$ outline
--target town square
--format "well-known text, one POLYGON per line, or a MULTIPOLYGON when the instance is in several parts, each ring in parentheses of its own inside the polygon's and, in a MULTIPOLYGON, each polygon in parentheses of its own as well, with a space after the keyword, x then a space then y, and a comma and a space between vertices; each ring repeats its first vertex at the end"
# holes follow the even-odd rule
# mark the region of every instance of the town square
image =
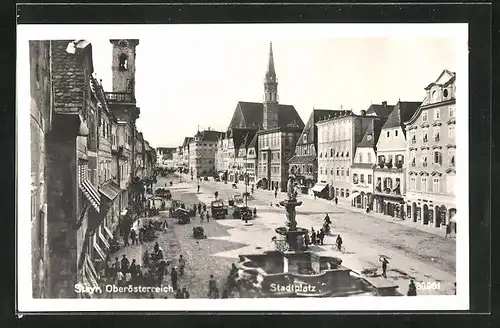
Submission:
POLYGON ((372 55, 384 58, 395 49, 412 53, 411 41, 397 39, 302 41, 264 39, 256 41, 215 42, 174 39, 160 45, 146 38, 112 38, 104 40, 42 40, 29 42, 31 113, 31 261, 33 298, 175 299, 280 298, 320 297, 456 295, 457 283, 457 236, 461 230, 457 222, 456 127, 457 72, 454 58, 438 59, 434 46, 447 47, 441 40, 419 41, 419 50, 428 54, 422 66, 402 60, 397 69, 385 69, 386 76, 378 75, 368 54, 353 58, 351 54, 380 45, 372 55), (359 83, 372 83, 374 91, 365 97, 359 83), (154 51, 174 41, 179 43, 170 52, 154 51), (366 82, 358 81, 350 73, 365 70, 366 82), (341 50, 346 52, 340 60, 332 57, 341 50), (257 91, 237 93, 246 86, 257 91))

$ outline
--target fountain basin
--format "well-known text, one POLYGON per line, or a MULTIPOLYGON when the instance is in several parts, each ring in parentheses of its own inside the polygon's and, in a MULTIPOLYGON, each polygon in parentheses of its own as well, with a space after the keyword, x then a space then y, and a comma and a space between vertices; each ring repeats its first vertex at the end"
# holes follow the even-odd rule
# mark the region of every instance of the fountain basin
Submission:
POLYGON ((359 295, 378 295, 377 289, 364 279, 351 275, 351 270, 341 265, 342 259, 335 257, 321 256, 311 252, 289 252, 270 251, 260 254, 239 255, 240 261, 237 265, 240 279, 254 282, 258 287, 260 297, 335 297, 359 295))

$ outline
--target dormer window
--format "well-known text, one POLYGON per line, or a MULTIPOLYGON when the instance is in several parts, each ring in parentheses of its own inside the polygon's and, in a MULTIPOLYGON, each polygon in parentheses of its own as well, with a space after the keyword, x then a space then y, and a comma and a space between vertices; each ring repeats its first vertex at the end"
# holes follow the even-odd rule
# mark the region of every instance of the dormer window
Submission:
POLYGON ((128 56, 124 53, 122 53, 119 57, 119 63, 118 68, 121 72, 122 71, 128 70, 128 56))

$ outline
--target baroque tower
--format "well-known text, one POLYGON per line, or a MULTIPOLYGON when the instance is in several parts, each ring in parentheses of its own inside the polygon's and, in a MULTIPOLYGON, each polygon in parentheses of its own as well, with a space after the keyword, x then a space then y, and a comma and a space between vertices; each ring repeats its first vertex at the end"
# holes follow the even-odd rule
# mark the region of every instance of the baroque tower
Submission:
POLYGON ((264 81, 264 90, 263 113, 263 129, 270 129, 278 127, 278 96, 277 91, 278 87, 278 83, 275 71, 273 54, 272 43, 271 41, 270 45, 268 65, 264 81))
POLYGON ((122 92, 135 94, 135 73, 136 69, 135 65, 136 59, 136 48, 139 43, 139 39, 130 39, 114 40, 115 39, 109 41, 113 44, 112 71, 112 92, 122 92))

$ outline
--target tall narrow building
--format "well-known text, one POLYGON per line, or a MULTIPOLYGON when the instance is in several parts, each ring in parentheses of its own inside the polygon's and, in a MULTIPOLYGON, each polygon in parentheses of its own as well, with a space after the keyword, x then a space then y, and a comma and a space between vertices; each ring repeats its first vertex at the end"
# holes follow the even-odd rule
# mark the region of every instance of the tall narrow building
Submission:
POLYGON ((278 127, 278 83, 275 70, 272 45, 271 41, 270 46, 268 64, 267 70, 265 75, 264 84, 263 114, 263 129, 272 129, 278 127))

